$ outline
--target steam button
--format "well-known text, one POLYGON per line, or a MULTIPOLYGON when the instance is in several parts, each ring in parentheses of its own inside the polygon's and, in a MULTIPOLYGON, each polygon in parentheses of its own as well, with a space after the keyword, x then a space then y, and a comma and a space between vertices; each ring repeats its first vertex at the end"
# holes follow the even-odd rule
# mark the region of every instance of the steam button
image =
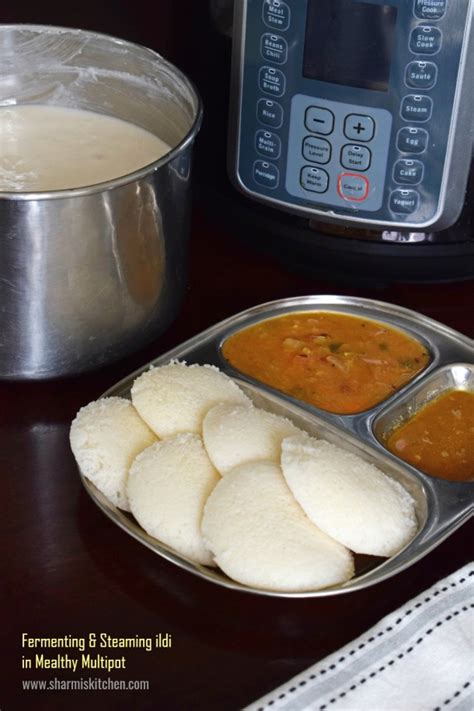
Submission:
POLYGON ((421 95, 408 95, 403 98, 401 106, 401 115, 404 120, 415 122, 425 122, 431 118, 433 107, 433 101, 429 96, 421 95))

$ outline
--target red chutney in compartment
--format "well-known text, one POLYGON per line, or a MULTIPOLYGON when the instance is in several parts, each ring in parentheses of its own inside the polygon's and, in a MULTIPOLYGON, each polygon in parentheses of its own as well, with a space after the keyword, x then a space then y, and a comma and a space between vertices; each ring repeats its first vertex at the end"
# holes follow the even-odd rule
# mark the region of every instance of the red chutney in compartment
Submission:
POLYGON ((316 311, 304 311, 264 320, 227 338, 222 347, 223 356, 235 369, 291 396, 323 410, 339 414, 355 414, 371 408, 398 390, 429 364, 430 356, 425 347, 412 336, 385 323, 336 312, 316 311))
POLYGON ((387 448, 398 457, 427 473, 439 478, 458 481, 474 481, 474 393, 460 390, 451 390, 428 403, 412 418, 392 432, 386 442, 387 448))

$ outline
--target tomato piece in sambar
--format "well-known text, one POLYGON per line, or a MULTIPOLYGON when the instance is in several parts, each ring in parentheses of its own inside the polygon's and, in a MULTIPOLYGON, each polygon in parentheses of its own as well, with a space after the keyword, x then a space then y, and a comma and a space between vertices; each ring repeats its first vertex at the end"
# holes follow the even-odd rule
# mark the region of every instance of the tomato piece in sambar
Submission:
POLYGON ((474 480, 474 393, 460 390, 452 390, 436 398, 420 409, 418 413, 391 433, 387 439, 386 446, 393 453, 405 461, 433 476, 449 480, 464 481, 474 480))
POLYGON ((311 312, 305 311, 268 319, 240 331, 227 338, 222 347, 223 356, 235 369, 291 396, 326 411, 339 414, 354 414, 371 408, 398 390, 428 365, 430 357, 423 345, 413 337, 384 323, 335 312, 311 312))

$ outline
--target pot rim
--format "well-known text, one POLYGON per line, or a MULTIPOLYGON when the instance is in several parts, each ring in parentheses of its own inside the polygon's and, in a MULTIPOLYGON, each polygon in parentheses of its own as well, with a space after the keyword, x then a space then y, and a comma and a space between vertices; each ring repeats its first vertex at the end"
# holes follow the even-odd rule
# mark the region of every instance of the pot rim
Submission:
POLYGON ((195 103, 195 117, 191 126, 181 141, 162 157, 134 171, 110 180, 85 186, 67 189, 43 191, 0 191, 0 199, 23 201, 59 199, 87 196, 113 189, 146 177, 164 165, 171 162, 193 142, 201 126, 203 117, 203 104, 199 92, 194 84, 183 72, 157 52, 145 46, 104 33, 60 26, 29 23, 0 23, 0 33, 4 30, 45 30, 59 33, 63 32, 73 34, 106 39, 131 48, 135 48, 148 53, 178 77, 189 91, 195 103))

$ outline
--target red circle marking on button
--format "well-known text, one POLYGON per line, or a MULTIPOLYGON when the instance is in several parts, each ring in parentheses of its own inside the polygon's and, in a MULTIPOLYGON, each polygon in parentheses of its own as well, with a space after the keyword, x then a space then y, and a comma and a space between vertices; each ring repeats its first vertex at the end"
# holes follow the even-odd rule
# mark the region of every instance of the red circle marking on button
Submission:
POLYGON ((369 179, 365 176, 361 175, 357 173, 351 173, 347 172, 339 175, 337 183, 337 191, 340 197, 346 200, 352 201, 359 202, 366 200, 369 192, 370 186, 369 179), (348 176, 355 177, 364 181, 365 185, 365 191, 362 197, 354 197, 347 195, 342 192, 341 186, 341 182, 343 178, 348 176))

